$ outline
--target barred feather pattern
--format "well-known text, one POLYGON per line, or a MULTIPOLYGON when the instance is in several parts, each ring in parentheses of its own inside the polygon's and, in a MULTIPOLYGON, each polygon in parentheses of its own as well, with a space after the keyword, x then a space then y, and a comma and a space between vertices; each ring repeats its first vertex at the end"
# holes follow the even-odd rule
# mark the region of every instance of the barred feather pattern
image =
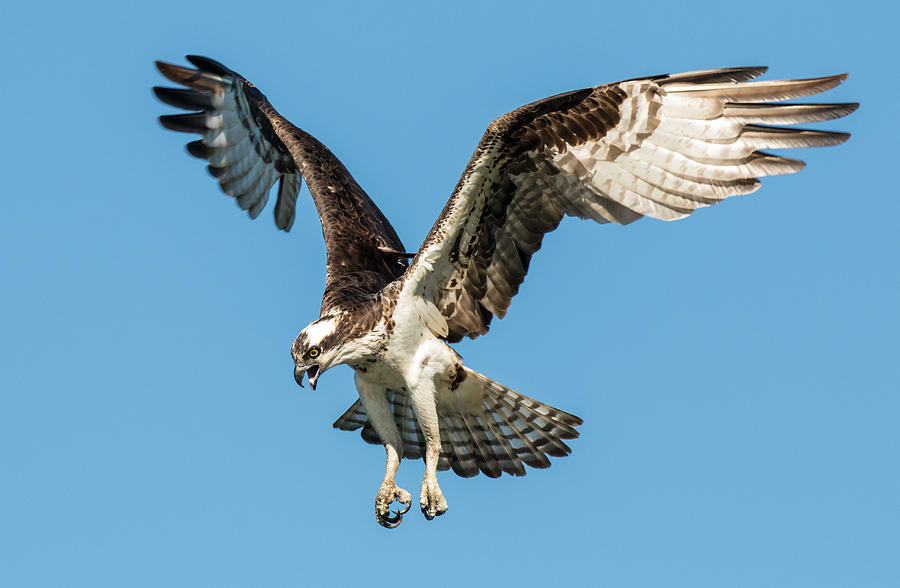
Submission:
POLYGON ((274 213, 277 227, 288 232, 292 226, 301 183, 305 181, 319 216, 326 247, 326 286, 322 304, 322 313, 358 302, 355 297, 375 294, 402 274, 410 257, 390 223, 341 162, 325 145, 281 116, 258 89, 246 79, 217 61, 191 54, 185 58, 197 69, 158 61, 155 65, 163 75, 184 88, 154 87, 153 91, 162 102, 190 112, 159 116, 164 127, 175 131, 200 134, 201 138, 186 144, 189 154, 208 161, 208 172, 218 180, 220 188, 254 219, 265 208, 273 183, 279 182, 274 213))
POLYGON ((187 150, 193 156, 208 160, 208 170, 218 181, 223 193, 235 198, 239 207, 255 219, 266 206, 272 186, 279 181, 275 218, 277 227, 288 232, 293 223, 302 177, 287 148, 273 130, 271 120, 261 111, 261 106, 269 106, 266 100, 246 79, 216 61, 198 56, 186 57, 197 69, 156 61, 157 67, 162 74, 186 88, 153 87, 153 91, 162 102, 192 112, 158 117, 161 124, 171 130, 200 134, 203 138, 188 143, 187 150))
POLYGON ((752 81, 767 68, 744 67, 639 78, 553 96, 525 106, 500 117, 489 126, 447 204, 406 273, 404 287, 433 302, 447 319, 449 342, 486 333, 493 315, 502 319, 525 277, 532 256, 541 246, 544 235, 555 229, 565 215, 607 223, 627 224, 646 216, 668 221, 676 220, 729 197, 752 192, 760 188, 760 177, 798 172, 805 163, 763 151, 767 149, 819 147, 840 144, 850 136, 846 133, 771 126, 822 121, 842 117, 856 110, 857 104, 793 104, 780 101, 817 94, 837 86, 847 75, 795 80, 752 81))
MULTIPOLYGON (((525 465, 535 468, 548 468, 551 463, 549 457, 562 457, 571 454, 571 448, 563 441, 580 436, 575 428, 583 423, 580 418, 520 394, 466 367, 467 376, 462 385, 468 394, 475 390, 481 399, 481 406, 461 408, 458 404, 438 397, 437 404, 442 446, 438 466, 439 471, 451 469, 461 477, 473 477, 480 472, 495 479, 505 473, 516 476, 525 476, 525 465)), ((393 411, 395 424, 402 436, 404 457, 419 460, 425 453, 426 442, 417 421, 407 391, 403 389, 387 390, 387 396, 393 411)), ((349 431, 360 430, 363 439, 372 445, 382 443, 370 422, 361 401, 357 400, 333 425, 337 429, 349 431)))

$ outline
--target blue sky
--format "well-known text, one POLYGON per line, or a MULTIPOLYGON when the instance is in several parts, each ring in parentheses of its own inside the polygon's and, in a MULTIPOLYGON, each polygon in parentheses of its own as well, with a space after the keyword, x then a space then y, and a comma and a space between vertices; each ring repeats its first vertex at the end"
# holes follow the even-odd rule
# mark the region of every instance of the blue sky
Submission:
MULTIPOLYGON (((6 196, 0 220, 0 358, 0 586, 209 586, 569 584, 607 586, 895 586, 900 573, 900 414, 897 331, 900 327, 896 171, 896 10, 881 3, 747 5, 710 3, 465 3, 444 7, 339 3, 155 3, 138 6, 57 3, 7 6, 0 26, 5 140, 0 145, 6 196), (329 425, 356 397, 349 368, 323 375, 316 393, 295 386, 289 344, 317 312, 324 279, 320 227, 305 191, 292 233, 276 231, 268 211, 251 223, 183 149, 187 136, 161 130, 154 116, 172 111, 154 100, 149 87, 162 82, 151 60, 179 61, 185 53, 209 54, 251 79, 283 114, 330 146, 383 209, 408 247, 415 249, 437 216, 483 130, 495 116, 549 94, 639 75, 730 65, 770 65, 770 78, 852 73, 825 101, 862 101, 859 112, 825 127, 854 133, 846 145, 795 154, 810 164, 801 174, 767 179, 757 194, 733 199, 674 224, 648 220, 623 228, 570 220, 548 238, 506 320, 496 322, 489 336, 457 346, 469 365, 504 384, 585 418, 573 455, 520 479, 439 477, 451 510, 431 523, 413 511, 394 532, 376 526, 371 508, 383 471, 383 451, 329 425)), ((417 497, 422 463, 404 461, 398 480, 417 497)))

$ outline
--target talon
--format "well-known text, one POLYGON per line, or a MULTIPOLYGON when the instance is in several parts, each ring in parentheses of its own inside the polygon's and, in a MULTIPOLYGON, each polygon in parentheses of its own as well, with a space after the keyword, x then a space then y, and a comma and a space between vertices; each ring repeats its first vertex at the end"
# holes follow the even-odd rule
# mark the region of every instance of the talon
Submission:
POLYGON ((397 515, 403 517, 401 516, 405 514, 410 510, 411 504, 411 500, 405 501, 405 502, 401 500, 399 502, 405 506, 402 510, 394 511, 398 514, 397 515))
POLYGON ((411 503, 411 497, 409 493, 404 490, 393 485, 393 486, 382 487, 376 497, 376 521, 382 526, 386 528, 395 528, 402 522, 403 516, 409 510, 411 503), (399 509, 393 510, 389 509, 395 500, 403 506, 399 509))
POLYGON ((422 507, 421 510, 427 520, 433 520, 435 517, 443 515, 447 510, 438 510, 431 507, 425 508, 427 507, 422 507))
POLYGON ((380 525, 386 528, 396 528, 401 523, 403 518, 402 513, 395 511, 391 511, 386 515, 377 515, 376 518, 380 525), (393 512, 394 516, 391 515, 391 512, 393 512))
POLYGON ((437 516, 444 514, 448 509, 447 503, 436 481, 426 479, 423 483, 420 498, 420 507, 423 514, 427 520, 432 520, 437 516))

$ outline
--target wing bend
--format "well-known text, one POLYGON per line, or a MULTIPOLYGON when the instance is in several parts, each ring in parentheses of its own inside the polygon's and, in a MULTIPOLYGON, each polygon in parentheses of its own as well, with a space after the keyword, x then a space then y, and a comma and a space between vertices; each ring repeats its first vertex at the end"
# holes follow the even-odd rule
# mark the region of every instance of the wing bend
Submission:
POLYGON ((487 333, 492 316, 503 317, 526 275, 531 257, 540 247, 544 235, 557 227, 563 216, 569 215, 605 223, 627 224, 647 215, 662 220, 677 220, 728 197, 753 192, 761 185, 757 177, 798 172, 805 165, 800 161, 766 153, 762 149, 813 147, 843 143, 849 134, 773 126, 828 120, 844 116, 856 109, 858 104, 801 104, 776 102, 823 92, 838 85, 847 75, 784 81, 749 81, 767 71, 762 66, 690 72, 634 79, 565 93, 529 104, 498 118, 488 127, 448 202, 404 276, 404 286, 435 305, 448 323, 442 335, 450 342, 487 333))
POLYGON ((210 173, 217 178, 222 190, 255 219, 266 205, 270 189, 279 181, 278 196, 274 212, 277 227, 287 232, 292 227, 301 181, 305 178, 322 224, 327 253, 327 275, 322 307, 323 313, 353 298, 349 293, 373 294, 401 275, 407 265, 403 245, 390 223, 337 158, 320 142, 282 117, 249 81, 220 63, 206 57, 186 56, 197 69, 156 61, 156 66, 164 76, 186 88, 153 87, 155 95, 165 103, 191 112, 158 117, 163 126, 171 130, 200 134, 202 138, 187 144, 189 154, 208 160, 210 173))

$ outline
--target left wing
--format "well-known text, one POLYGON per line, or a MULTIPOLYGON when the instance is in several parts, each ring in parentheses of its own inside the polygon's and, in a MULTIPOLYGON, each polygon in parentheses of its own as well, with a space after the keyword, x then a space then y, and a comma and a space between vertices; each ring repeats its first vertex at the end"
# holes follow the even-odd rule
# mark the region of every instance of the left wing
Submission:
POLYGON ((209 161, 208 170, 217 179, 223 192, 235 198, 240 207, 255 219, 265 206, 272 186, 279 181, 275 218, 277 227, 287 232, 292 227, 300 184, 305 178, 320 218, 327 252, 327 277, 321 312, 340 306, 348 290, 372 295, 401 275, 407 265, 403 245, 390 223, 333 153, 319 141, 281 116, 255 86, 237 73, 209 58, 191 55, 186 58, 196 69, 157 61, 160 73, 185 88, 154 87, 154 92, 161 101, 190 112, 163 116, 158 119, 169 130, 201 134, 200 139, 187 143, 188 153, 209 161))
POLYGON ((186 144, 190 155, 209 161, 208 171, 217 180, 223 192, 236 199, 237 205, 255 219, 266 206, 270 188, 279 181, 278 200, 275 207, 275 223, 280 230, 289 231, 293 223, 297 196, 302 182, 302 176, 286 146, 275 133, 270 116, 265 112, 266 100, 246 79, 216 61, 198 56, 186 56, 197 69, 157 61, 156 66, 163 75, 186 88, 153 87, 154 93, 161 102, 190 112, 159 116, 160 123, 170 130, 200 134, 201 138, 186 144))
POLYGON ((438 310, 446 324, 425 307, 422 312, 434 332, 452 342, 486 333, 493 315, 503 318, 525 275, 532 255, 540 248, 544 234, 555 229, 565 215, 626 224, 645 216, 674 221, 731 196, 753 192, 761 185, 757 177, 798 172, 804 162, 764 153, 761 149, 823 146, 844 143, 849 134, 756 124, 785 125, 843 117, 857 108, 856 104, 774 104, 770 102, 820 93, 838 85, 846 75, 800 80, 749 82, 767 68, 732 68, 641 78, 556 95, 525 106, 498 118, 488 127, 445 208, 404 275, 402 288, 438 310))

